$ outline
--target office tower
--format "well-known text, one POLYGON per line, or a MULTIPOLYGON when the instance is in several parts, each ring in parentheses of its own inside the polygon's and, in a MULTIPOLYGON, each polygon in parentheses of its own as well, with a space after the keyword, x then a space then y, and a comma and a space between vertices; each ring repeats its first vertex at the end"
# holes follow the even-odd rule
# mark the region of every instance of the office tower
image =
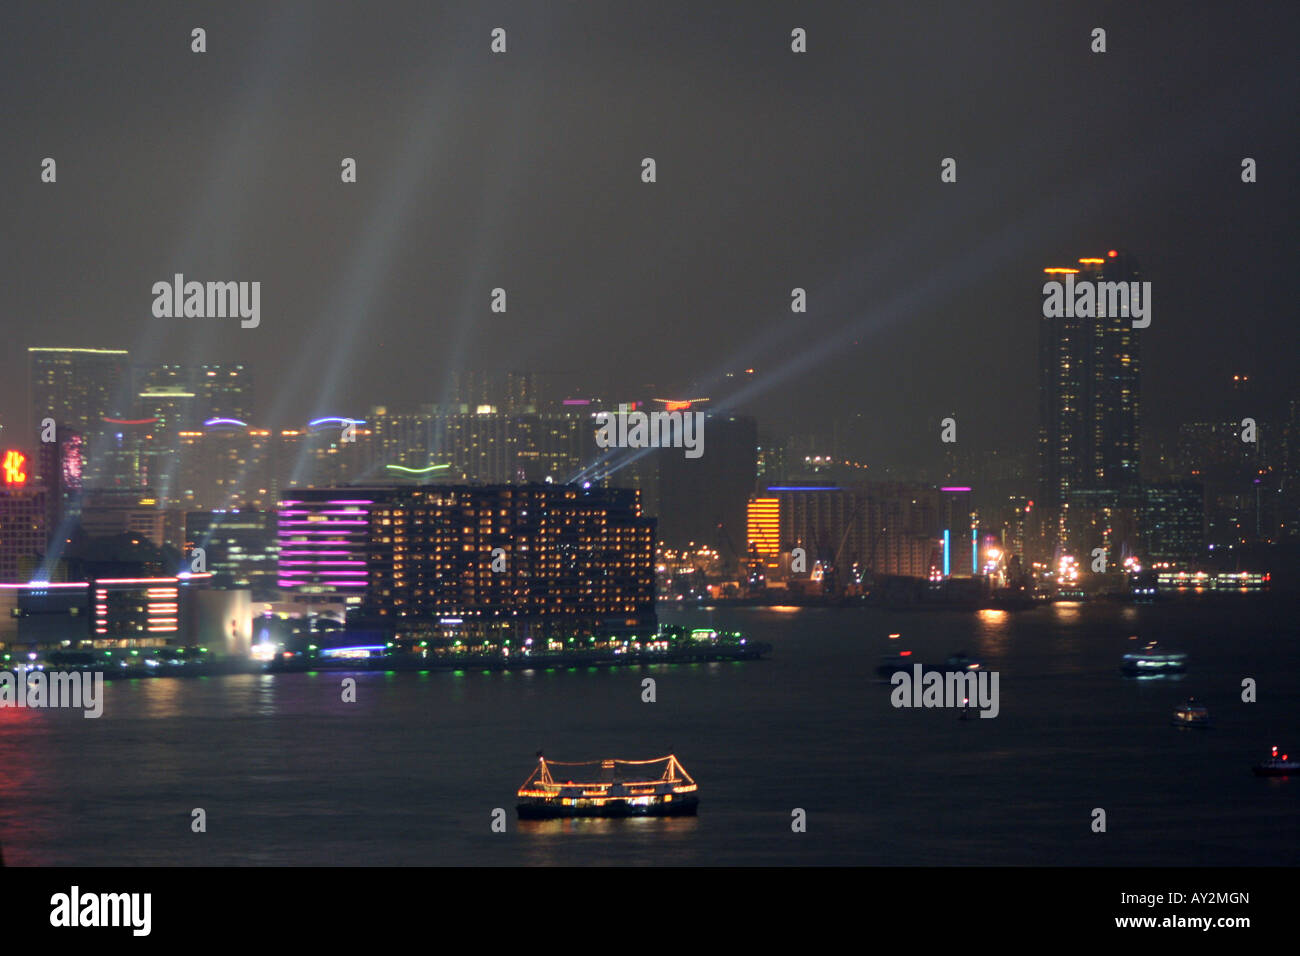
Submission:
POLYGON ((431 409, 405 414, 382 406, 372 410, 374 477, 418 483, 475 481, 487 483, 543 482, 549 479, 561 483, 579 472, 594 450, 594 428, 589 414, 526 413, 508 414, 499 412, 449 413, 431 409))
POLYGON ((175 463, 175 458, 167 453, 163 433, 154 417, 144 419, 110 419, 88 444, 85 467, 85 487, 89 490, 133 490, 139 492, 156 487, 154 480, 169 474, 175 463))
POLYGON ((241 363, 220 364, 203 364, 194 368, 191 390, 196 393, 196 412, 205 422, 214 419, 231 419, 250 422, 253 414, 253 383, 248 368, 241 363))
MULTIPOLYGON (((1139 283, 1141 276, 1135 258, 1112 249, 1103 257, 1079 259, 1077 266, 1045 269, 1044 282, 1057 282, 1072 290, 1090 284, 1097 292, 1090 314, 1078 315, 1073 299, 1065 314, 1039 318, 1039 379, 1040 417, 1039 440, 1039 506, 1050 511, 1056 523, 1056 547, 1081 552, 1101 543, 1096 529, 1106 523, 1097 515, 1098 509, 1132 508, 1136 505, 1140 478, 1140 330, 1132 327, 1134 319, 1127 308, 1097 308, 1096 302, 1106 300, 1110 283, 1139 283)), ((1123 547, 1127 542, 1111 541, 1110 547, 1123 547)))
POLYGON ((134 489, 88 491, 83 497, 79 522, 84 535, 93 538, 104 538, 122 535, 132 535, 147 540, 159 549, 167 545, 167 513, 160 505, 153 491, 147 488, 138 491, 134 489))
MULTIPOLYGON (((751 496, 748 511, 750 559, 766 568, 769 578, 778 579, 788 572, 793 548, 804 548, 808 573, 816 573, 819 567, 834 572, 836 586, 846 586, 853 577, 872 574, 927 578, 942 562, 942 538, 945 498, 960 501, 960 495, 946 495, 931 486, 897 482, 874 482, 847 487, 829 486, 771 486, 751 496)), ((969 553, 969 520, 965 521, 962 547, 969 553)), ((963 513, 960 503, 945 510, 963 513)))
POLYGON ((80 348, 28 348, 28 427, 38 434, 42 420, 49 418, 60 424, 65 424, 87 436, 97 435, 105 418, 120 417, 130 412, 130 380, 127 350, 80 348))
POLYGON ((187 399, 168 408, 169 424, 177 428, 194 429, 215 418, 248 422, 252 413, 252 387, 251 376, 247 367, 239 363, 216 363, 196 365, 164 364, 135 367, 135 393, 144 406, 139 408, 139 417, 147 417, 152 414, 146 394, 157 396, 169 393, 187 399))
POLYGON ((438 416, 433 407, 407 412, 384 406, 375 406, 371 411, 368 420, 374 433, 375 454, 380 465, 393 476, 416 475, 442 462, 435 461, 435 445, 434 438, 438 416))
POLYGON ((1279 531, 1281 536, 1293 539, 1300 535, 1300 400, 1292 399, 1289 403, 1282 430, 1282 443, 1279 482, 1279 531))
POLYGON ((531 484, 482 486, 434 486, 401 490, 374 504, 370 519, 369 586, 364 619, 405 639, 419 636, 518 639, 537 637, 564 639, 616 633, 648 633, 654 631, 654 521, 642 515, 636 491, 558 485, 531 484))
POLYGON ((978 543, 978 523, 972 499, 972 487, 957 485, 946 485, 940 488, 940 515, 943 546, 940 552, 942 576, 946 577, 955 575, 964 577, 977 575, 982 565, 978 543))
POLYGON ((1206 535, 1205 530, 1206 515, 1204 486, 1200 481, 1176 480, 1147 482, 1143 490, 1143 505, 1141 519, 1143 543, 1143 556, 1148 563, 1166 562, 1185 564, 1205 558, 1206 535))
POLYGON ((1226 408, 1218 420, 1183 423, 1178 429, 1177 458, 1181 478, 1197 481, 1204 487, 1205 543, 1214 550, 1228 550, 1262 537, 1259 519, 1260 487, 1257 481, 1263 473, 1262 452, 1263 441, 1248 443, 1242 441, 1240 420, 1232 421, 1226 408))
POLYGON ((789 440, 770 426, 759 426, 757 434, 756 463, 756 482, 763 484, 778 484, 788 480, 787 467, 787 451, 789 440))
POLYGON ((28 455, 15 449, 2 449, 0 453, 0 582, 19 583, 28 581, 40 566, 46 550, 47 538, 47 490, 34 480, 28 455))
MULTIPOLYGON (((725 564, 734 566, 744 561, 746 554, 746 512, 748 500, 755 487, 758 440, 755 420, 751 417, 710 414, 703 420, 701 456, 687 458, 683 449, 670 447, 655 450, 650 457, 658 464, 658 500, 659 540, 670 548, 683 549, 693 544, 718 550, 725 564)), ((694 414, 688 408, 683 414, 694 414)))
POLYGON ((348 488, 293 489, 280 501, 277 513, 278 587, 303 595, 317 595, 322 601, 341 598, 351 607, 359 606, 368 587, 367 556, 370 545, 370 522, 372 510, 387 499, 394 489, 348 488))
POLYGON ((515 447, 514 473, 517 481, 536 483, 551 480, 562 483, 580 471, 584 462, 595 454, 594 430, 588 415, 540 413, 517 415, 514 420, 514 428, 518 438, 515 447))
POLYGON ((50 547, 57 555, 67 543, 80 512, 84 467, 84 443, 81 435, 70 428, 57 426, 54 441, 41 443, 37 452, 41 484, 46 492, 46 529, 51 538, 50 547))
POLYGON ((482 408, 495 407, 499 397, 496 393, 494 373, 478 369, 457 369, 450 374, 451 393, 447 411, 465 413, 473 413, 482 408))
POLYGON ((214 588, 249 588, 260 591, 274 590, 277 586, 278 538, 278 515, 276 511, 241 510, 188 512, 185 519, 185 564, 193 570, 202 570, 212 575, 208 585, 214 588), (194 569, 194 551, 202 547, 202 569, 194 569))
POLYGON ((92 627, 95 642, 117 642, 119 646, 161 646, 178 633, 181 614, 180 580, 176 577, 148 576, 127 578, 98 578, 91 581, 93 602, 92 627))
POLYGON ((278 487, 275 476, 276 453, 280 440, 278 432, 230 423, 218 422, 204 427, 179 432, 179 469, 172 499, 187 510, 224 510, 244 508, 268 509, 274 507, 278 487))
POLYGON ((535 377, 531 372, 511 371, 506 374, 505 393, 503 411, 512 414, 528 414, 540 411, 535 377))

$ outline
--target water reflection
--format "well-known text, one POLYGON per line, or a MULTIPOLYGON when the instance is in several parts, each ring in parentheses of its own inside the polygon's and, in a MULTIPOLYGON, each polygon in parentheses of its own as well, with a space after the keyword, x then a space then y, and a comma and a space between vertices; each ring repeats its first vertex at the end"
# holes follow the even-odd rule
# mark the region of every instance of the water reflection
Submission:
POLYGON ((549 820, 517 820, 518 832, 526 838, 530 864, 547 865, 571 864, 575 846, 574 839, 587 838, 628 840, 639 844, 643 842, 647 848, 661 846, 665 841, 678 842, 696 834, 700 828, 698 817, 641 817, 607 818, 590 817, 549 820))
POLYGON ((258 676, 256 684, 253 689, 253 698, 252 705, 254 712, 260 716, 272 717, 277 714, 276 699, 277 676, 273 674, 263 674, 258 676))
POLYGON ((51 730, 44 712, 23 708, 0 707, 0 847, 5 865, 40 865, 64 862, 50 857, 51 848, 59 845, 54 833, 52 808, 58 789, 54 774, 50 773, 48 757, 51 730))
POLYGON ((1058 601, 1051 605, 1055 616, 1059 620, 1073 623, 1078 620, 1082 607, 1081 602, 1063 601, 1058 601))
POLYGON ((1008 611, 999 609, 983 609, 977 612, 976 639, 980 654, 999 656, 1005 654, 1011 631, 1011 616, 1008 611))
MULTIPOLYGON (((139 692, 144 716, 151 718, 175 718, 181 716, 183 712, 181 705, 186 696, 184 686, 185 678, 164 677, 147 680, 131 688, 139 692)), ((120 691, 122 687, 121 682, 110 682, 105 688, 114 687, 120 691)), ((107 701, 105 706, 106 712, 111 706, 107 701)))

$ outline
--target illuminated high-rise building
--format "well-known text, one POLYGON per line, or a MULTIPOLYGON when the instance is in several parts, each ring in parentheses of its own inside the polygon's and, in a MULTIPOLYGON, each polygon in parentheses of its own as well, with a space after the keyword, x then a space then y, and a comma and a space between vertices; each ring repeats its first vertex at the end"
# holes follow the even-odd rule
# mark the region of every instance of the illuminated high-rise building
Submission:
MULTIPOLYGON (((1111 509, 1136 506, 1139 493, 1140 329, 1135 329, 1129 309, 1091 309, 1115 314, 1077 316, 1072 302, 1066 315, 1040 318, 1039 335, 1039 506, 1050 510, 1056 523, 1056 546, 1076 551, 1094 545, 1095 532, 1082 530, 1100 525, 1094 512, 1100 507, 1111 509)), ((1112 249, 1103 256, 1079 259, 1076 265, 1044 269, 1043 282, 1069 282, 1076 290, 1081 284, 1130 283, 1141 281, 1138 264, 1132 256, 1112 249)))
POLYGON ((141 416, 154 413, 148 406, 150 396, 173 394, 188 400, 176 403, 167 410, 173 426, 189 429, 198 428, 211 419, 225 419, 248 422, 252 413, 252 384, 249 369, 241 363, 217 363, 196 365, 163 364, 135 367, 135 390, 139 401, 147 406, 140 409, 141 416))
POLYGON ((50 418, 86 435, 98 434, 105 417, 120 417, 130 411, 131 393, 127 351, 115 349, 81 348, 41 348, 28 348, 29 428, 38 432, 43 419, 50 418))
POLYGON ((41 564, 46 548, 47 492, 34 478, 29 457, 24 452, 14 449, 0 449, 0 583, 26 582, 41 564))
POLYGON ((56 428, 56 440, 39 444, 38 459, 40 479, 46 493, 46 530, 50 538, 49 546, 54 560, 58 558, 69 541, 80 512, 83 487, 84 449, 82 436, 71 428, 60 426, 56 428))
MULTIPOLYGON (((771 486, 749 498, 749 549, 750 560, 772 572, 786 563, 794 548, 804 549, 807 572, 833 569, 841 586, 855 577, 871 574, 925 578, 930 575, 941 545, 944 495, 931 486, 897 482, 872 482, 849 487, 809 485, 771 486)), ((969 553, 969 529, 963 535, 969 553)))
POLYGON ((302 595, 315 595, 323 600, 340 598, 351 607, 359 606, 367 591, 370 579, 367 569, 367 555, 370 544, 370 519, 376 504, 383 502, 392 489, 342 488, 295 489, 279 502, 277 535, 278 561, 278 587, 302 595))
POLYGON ((372 507, 369 556, 370 585, 364 617, 401 638, 427 636, 583 638, 594 635, 653 632, 656 622, 654 603, 654 520, 643 516, 636 491, 571 485, 525 484, 482 486, 433 486, 400 491, 372 507))
POLYGON ((278 519, 277 512, 246 510, 188 512, 185 518, 185 556, 191 560, 196 548, 203 548, 204 570, 212 576, 207 585, 216 588, 248 588, 261 591, 273 590, 277 587, 278 519))

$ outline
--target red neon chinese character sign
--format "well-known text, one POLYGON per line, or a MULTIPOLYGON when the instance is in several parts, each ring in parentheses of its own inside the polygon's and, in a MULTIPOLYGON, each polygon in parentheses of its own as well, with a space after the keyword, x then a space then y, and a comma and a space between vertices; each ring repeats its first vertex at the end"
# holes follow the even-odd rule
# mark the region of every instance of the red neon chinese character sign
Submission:
POLYGON ((17 485, 26 484, 27 476, 24 470, 26 456, 17 451, 11 450, 5 453, 0 467, 3 471, 3 480, 6 485, 17 485))

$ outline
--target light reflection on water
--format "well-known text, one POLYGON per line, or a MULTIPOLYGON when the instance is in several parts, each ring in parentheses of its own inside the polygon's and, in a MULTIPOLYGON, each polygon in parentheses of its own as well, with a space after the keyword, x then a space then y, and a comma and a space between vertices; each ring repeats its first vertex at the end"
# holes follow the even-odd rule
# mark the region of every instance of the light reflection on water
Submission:
POLYGON ((1129 607, 1101 602, 1011 612, 847 611, 808 608, 795 615, 719 608, 716 622, 775 645, 773 657, 760 663, 603 669, 549 668, 511 673, 332 673, 148 679, 106 682, 104 718, 0 708, 0 836, 7 863, 112 865, 653 864, 990 864, 1181 865, 1187 862, 1239 865, 1300 864, 1300 849, 1276 834, 1294 831, 1300 780, 1259 781, 1248 772, 1300 709, 1299 627, 1285 600, 1271 606, 1250 598, 1236 605, 1129 607), (699 818, 518 821, 513 800, 540 747, 557 760, 677 755, 702 788, 699 818), (874 675, 877 658, 903 646, 928 663, 967 648, 1002 675, 999 718, 961 722, 945 711, 895 709, 874 675), (1182 683, 1122 679, 1118 661, 1135 643, 1166 634, 1190 655, 1182 683), (1169 722, 1170 709, 1191 693, 1216 716, 1213 732, 1178 734, 1169 722), (1117 807, 1141 828, 1114 828, 1102 842, 1077 820, 1079 805, 1117 807), (1240 705, 1239 674, 1268 672, 1270 692, 1248 707, 1240 705), (209 810, 209 833, 195 841, 188 812, 198 805, 209 810), (657 679, 657 703, 643 703, 640 680, 649 672, 657 679), (808 809, 808 832, 790 834, 793 807, 808 809), (508 833, 491 833, 492 809, 507 810, 508 833), (356 678, 357 703, 342 702, 341 681, 356 678))
POLYGON ((1011 613, 1005 610, 995 609, 985 609, 977 612, 977 639, 980 657, 999 656, 1006 652, 1011 632, 1011 613))

